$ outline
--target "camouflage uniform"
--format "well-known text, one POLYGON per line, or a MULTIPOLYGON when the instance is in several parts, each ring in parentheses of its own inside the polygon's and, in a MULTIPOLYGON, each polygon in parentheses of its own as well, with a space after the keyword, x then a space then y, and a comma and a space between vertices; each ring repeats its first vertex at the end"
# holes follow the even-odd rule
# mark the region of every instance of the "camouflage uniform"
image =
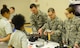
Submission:
POLYGON ((37 15, 33 14, 32 14, 30 18, 31 18, 31 21, 33 32, 37 32, 39 28, 41 28, 47 21, 47 14, 42 12, 39 10, 37 15))
POLYGON ((78 17, 74 16, 72 19, 68 19, 64 21, 63 29, 64 27, 63 31, 64 30, 63 36, 65 40, 69 46, 73 46, 75 42, 76 42, 78 38, 77 37, 80 30, 80 19, 78 17))
POLYGON ((63 23, 62 20, 61 20, 57 17, 55 17, 55 18, 51 20, 52 19, 48 19, 47 23, 41 28, 46 30, 47 29, 48 29, 52 31, 53 32, 54 32, 52 36, 51 34, 51 41, 54 41, 60 43, 62 39, 61 37, 62 31, 62 27, 63 23))

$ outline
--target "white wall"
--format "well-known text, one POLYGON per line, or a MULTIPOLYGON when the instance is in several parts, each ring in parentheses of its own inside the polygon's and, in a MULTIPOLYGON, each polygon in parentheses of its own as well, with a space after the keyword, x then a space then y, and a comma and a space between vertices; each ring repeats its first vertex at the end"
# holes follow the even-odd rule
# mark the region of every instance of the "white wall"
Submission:
MULTIPOLYGON (((64 14, 65 8, 67 8, 69 4, 69 0, 39 0, 39 2, 38 2, 40 5, 40 10, 42 10, 42 11, 47 13, 47 11, 49 7, 53 7, 56 11, 57 16, 63 20, 67 19, 66 18, 64 14)), ((3 4, 5 4, 9 7, 14 6, 16 9, 16 13, 20 13, 24 15, 26 19, 26 22, 30 22, 30 16, 31 12, 29 8, 29 5, 35 1, 36 0, 0 0, 0 9, 1 9, 3 4)))

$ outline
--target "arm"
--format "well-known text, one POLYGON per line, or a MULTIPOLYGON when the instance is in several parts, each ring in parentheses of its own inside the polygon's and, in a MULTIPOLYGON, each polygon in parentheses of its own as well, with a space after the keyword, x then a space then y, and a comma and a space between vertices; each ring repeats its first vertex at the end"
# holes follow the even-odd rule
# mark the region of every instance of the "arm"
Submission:
POLYGON ((66 34, 66 30, 68 21, 66 19, 63 24, 62 36, 62 43, 64 44, 68 43, 65 41, 67 41, 66 34))
POLYGON ((5 37, 4 38, 0 38, 0 42, 4 42, 9 41, 11 34, 9 34, 5 37))
POLYGON ((31 14, 30 21, 31 19, 30 24, 31 22, 33 32, 36 32, 37 30, 35 25, 35 21, 33 16, 31 14))
POLYGON ((44 23, 48 23, 47 22, 48 17, 46 13, 45 12, 43 16, 44 22, 44 23))
POLYGON ((52 30, 53 34, 58 35, 56 36, 60 36, 61 35, 63 26, 62 27, 63 23, 62 21, 59 21, 55 31, 53 28, 52 30))
POLYGON ((44 31, 47 27, 46 28, 47 24, 46 22, 43 27, 38 30, 38 32, 41 36, 43 31, 43 29, 44 31))
POLYGON ((4 28, 4 29, 6 33, 6 37, 2 38, 0 38, 0 41, 3 42, 9 41, 12 31, 12 29, 10 23, 6 23, 5 27, 4 28))

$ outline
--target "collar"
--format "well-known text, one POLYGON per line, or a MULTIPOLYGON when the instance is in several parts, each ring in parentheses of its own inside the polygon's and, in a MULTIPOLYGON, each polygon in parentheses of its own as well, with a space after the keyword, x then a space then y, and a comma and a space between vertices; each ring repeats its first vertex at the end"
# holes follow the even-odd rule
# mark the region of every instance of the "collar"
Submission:
POLYGON ((38 10, 38 14, 37 15, 33 14, 31 15, 36 16, 37 16, 37 17, 41 15, 42 14, 40 10, 38 10))
POLYGON ((55 18, 49 20, 54 21, 58 18, 58 17, 55 16, 55 18))
POLYGON ((2 16, 2 20, 3 19, 7 21, 8 21, 8 19, 2 16))
POLYGON ((73 21, 76 17, 77 16, 73 16, 73 18, 69 19, 67 19, 73 21))

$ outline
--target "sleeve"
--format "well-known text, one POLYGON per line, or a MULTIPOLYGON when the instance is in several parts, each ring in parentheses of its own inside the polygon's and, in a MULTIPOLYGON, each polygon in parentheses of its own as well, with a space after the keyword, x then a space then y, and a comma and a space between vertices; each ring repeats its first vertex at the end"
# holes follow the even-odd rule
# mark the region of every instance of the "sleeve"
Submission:
POLYGON ((10 46, 12 45, 12 40, 13 34, 11 34, 10 41, 9 39, 8 46, 10 46))
POLYGON ((62 30, 63 26, 62 28, 63 22, 61 21, 59 21, 56 29, 55 30, 51 30, 53 31, 55 35, 60 36, 61 36, 62 30))
POLYGON ((11 46, 11 38, 8 43, 8 46, 11 46))
POLYGON ((21 40, 22 42, 22 48, 28 48, 28 40, 26 36, 27 35, 24 35, 21 40))
POLYGON ((35 25, 35 22, 32 14, 30 17, 30 23, 33 25, 35 25))
POLYGON ((77 27, 78 33, 77 34, 77 38, 76 42, 80 43, 80 19, 77 23, 77 27))
POLYGON ((33 16, 31 14, 30 20, 30 24, 31 22, 33 32, 36 32, 37 30, 35 26, 35 22, 33 16))
POLYGON ((11 34, 12 32, 12 28, 10 23, 8 21, 5 26, 5 30, 6 34, 11 34))
POLYGON ((44 30, 47 28, 48 24, 46 22, 42 27, 43 31, 44 30))
POLYGON ((62 36, 62 40, 66 41, 66 34, 65 23, 67 21, 64 21, 63 24, 62 36))
POLYGON ((43 16, 44 22, 44 23, 48 23, 47 22, 48 17, 46 13, 45 12, 43 16))

